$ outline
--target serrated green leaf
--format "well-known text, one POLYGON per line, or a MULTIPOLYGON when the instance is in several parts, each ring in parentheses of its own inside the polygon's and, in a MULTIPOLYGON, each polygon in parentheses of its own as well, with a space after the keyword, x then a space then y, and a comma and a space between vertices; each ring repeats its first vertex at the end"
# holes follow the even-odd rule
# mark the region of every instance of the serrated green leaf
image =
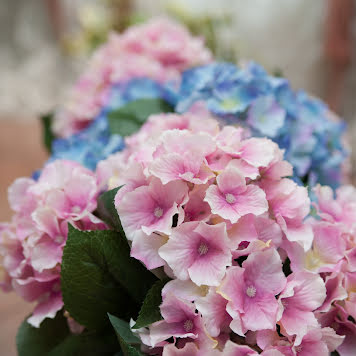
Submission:
POLYGON ((39 328, 35 328, 28 324, 26 320, 22 323, 17 333, 16 342, 19 356, 69 356, 84 355, 88 356, 101 355, 112 355, 119 350, 119 344, 114 334, 109 328, 102 333, 84 332, 79 335, 74 335, 70 333, 66 319, 62 311, 57 313, 55 319, 45 319, 41 324, 39 328))
POLYGON ((133 334, 128 323, 112 315, 108 314, 111 323, 118 337, 122 351, 125 356, 142 356, 142 353, 137 350, 133 345, 140 345, 140 341, 138 337, 133 334))
POLYGON ((52 127, 53 113, 49 113, 40 117, 42 126, 42 136, 43 142, 45 146, 49 153, 53 152, 52 151, 52 142, 55 138, 55 136, 52 131, 52 127))
POLYGON ((150 115, 159 113, 172 112, 173 108, 170 104, 165 101, 161 99, 140 99, 131 102, 120 108, 109 113, 108 118, 110 130, 112 134, 118 134, 122 136, 127 136, 132 134, 138 130, 147 119, 150 115))
POLYGON ((114 200, 117 192, 121 187, 118 187, 101 194, 98 199, 97 212, 98 216, 111 227, 118 231, 122 231, 121 222, 114 204, 114 200))
POLYGON ((143 303, 137 319, 136 323, 133 327, 134 329, 138 329, 149 325, 153 323, 162 319, 159 307, 162 302, 161 292, 164 286, 169 280, 159 280, 154 284, 148 292, 146 297, 143 303))
POLYGON ((90 231, 78 231, 69 224, 68 238, 64 250, 61 271, 61 286, 65 308, 76 321, 90 329, 100 329, 108 323, 107 312, 128 320, 131 317, 135 317, 144 298, 150 288, 158 279, 135 259, 130 257, 130 250, 126 238, 121 232, 108 230, 90 231))

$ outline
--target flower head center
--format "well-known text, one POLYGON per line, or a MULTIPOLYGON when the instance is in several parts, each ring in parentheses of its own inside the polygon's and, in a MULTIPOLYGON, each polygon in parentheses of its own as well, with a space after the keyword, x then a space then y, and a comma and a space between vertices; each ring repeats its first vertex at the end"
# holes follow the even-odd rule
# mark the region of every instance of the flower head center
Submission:
POLYGON ((188 332, 192 331, 194 325, 192 320, 189 319, 185 321, 183 326, 185 331, 188 332))
POLYGON ((248 288, 247 286, 246 292, 247 296, 251 298, 255 297, 256 293, 256 288, 253 286, 249 286, 248 288))
POLYGON ((78 206, 73 206, 71 210, 71 212, 75 214, 79 214, 81 212, 81 208, 78 206))
POLYGON ((162 217, 163 213, 163 209, 159 207, 156 207, 154 211, 154 215, 157 219, 158 218, 162 217))
POLYGON ((65 239, 63 236, 59 235, 55 237, 54 241, 59 244, 61 244, 65 239))
POLYGON ((233 194, 229 193, 225 195, 226 202, 227 201, 229 204, 233 204, 236 200, 235 196, 233 194))
POLYGON ((206 255, 209 250, 209 248, 207 244, 203 242, 199 245, 198 252, 202 257, 202 255, 206 255))

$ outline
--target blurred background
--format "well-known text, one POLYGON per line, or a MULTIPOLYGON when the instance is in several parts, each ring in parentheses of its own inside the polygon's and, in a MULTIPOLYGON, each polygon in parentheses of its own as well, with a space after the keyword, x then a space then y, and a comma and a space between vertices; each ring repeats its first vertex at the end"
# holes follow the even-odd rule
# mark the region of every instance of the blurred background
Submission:
MULTIPOLYGON (((181 21, 195 34, 203 36, 217 58, 234 62, 246 59, 256 60, 271 72, 282 74, 290 80, 294 89, 303 88, 312 94, 327 101, 331 108, 348 122, 351 141, 355 146, 356 126, 356 101, 354 97, 356 90, 356 1, 351 0, 182 0, 0 0, 0 222, 12 217, 7 202, 7 187, 16 177, 29 175, 43 164, 46 154, 41 144, 38 116, 52 109, 60 103, 69 85, 74 82, 86 60, 97 46, 105 40, 111 30, 121 31, 130 25, 158 15, 167 15, 181 21)), ((34 306, 23 303, 15 294, 0 294, 0 355, 5 356, 16 355, 14 341, 17 327, 34 306)))

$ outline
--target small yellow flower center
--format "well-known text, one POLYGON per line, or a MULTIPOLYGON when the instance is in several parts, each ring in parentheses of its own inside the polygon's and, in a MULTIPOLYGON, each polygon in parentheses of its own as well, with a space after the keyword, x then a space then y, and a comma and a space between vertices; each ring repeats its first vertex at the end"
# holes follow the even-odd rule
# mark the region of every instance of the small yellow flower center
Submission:
POLYGON ((226 201, 230 204, 234 203, 236 200, 235 196, 233 194, 229 193, 225 195, 225 197, 226 201))
POLYGON ((251 298, 255 297, 256 293, 256 288, 253 286, 249 286, 246 290, 246 292, 247 296, 251 298))
POLYGON ((163 209, 159 207, 156 207, 154 211, 154 215, 157 219, 158 218, 162 217, 163 213, 163 209))
POLYGON ((184 326, 183 326, 185 331, 188 332, 192 331, 194 325, 192 320, 189 319, 184 322, 184 326))

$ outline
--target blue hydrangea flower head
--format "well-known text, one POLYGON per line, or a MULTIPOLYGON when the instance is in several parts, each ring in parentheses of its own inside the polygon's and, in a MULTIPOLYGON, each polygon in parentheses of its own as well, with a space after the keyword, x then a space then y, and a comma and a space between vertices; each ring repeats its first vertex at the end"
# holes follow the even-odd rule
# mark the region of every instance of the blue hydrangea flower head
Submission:
POLYGON ((52 144, 52 155, 49 160, 64 159, 75 161, 94 171, 98 162, 105 159, 110 155, 123 149, 124 147, 124 141, 122 137, 118 135, 111 135, 107 118, 107 115, 112 111, 119 108, 132 101, 140 99, 157 98, 161 98, 175 106, 176 100, 176 93, 170 83, 162 85, 148 78, 137 78, 130 81, 116 84, 112 87, 106 98, 106 102, 97 118, 86 128, 68 138, 54 140, 52 144))
POLYGON ((50 161, 58 159, 65 159, 75 161, 92 170, 95 170, 97 163, 106 158, 111 154, 116 152, 122 150, 124 146, 124 142, 121 136, 117 135, 111 135, 108 126, 108 122, 104 116, 99 116, 85 129, 65 139, 55 139, 52 145, 52 154, 50 161))
POLYGON ((326 184, 335 188, 342 183, 343 175, 342 165, 349 154, 343 143, 343 137, 345 130, 345 123, 332 117, 334 116, 323 102, 307 95, 304 91, 293 91, 287 79, 271 76, 260 65, 250 62, 241 67, 228 63, 213 63, 191 69, 184 73, 176 107, 177 112, 185 112, 196 102, 203 102, 209 110, 220 118, 222 123, 246 126, 254 136, 267 137, 275 141, 279 146, 285 150, 285 158, 294 166, 294 179, 301 183, 313 185, 317 183, 326 184))

